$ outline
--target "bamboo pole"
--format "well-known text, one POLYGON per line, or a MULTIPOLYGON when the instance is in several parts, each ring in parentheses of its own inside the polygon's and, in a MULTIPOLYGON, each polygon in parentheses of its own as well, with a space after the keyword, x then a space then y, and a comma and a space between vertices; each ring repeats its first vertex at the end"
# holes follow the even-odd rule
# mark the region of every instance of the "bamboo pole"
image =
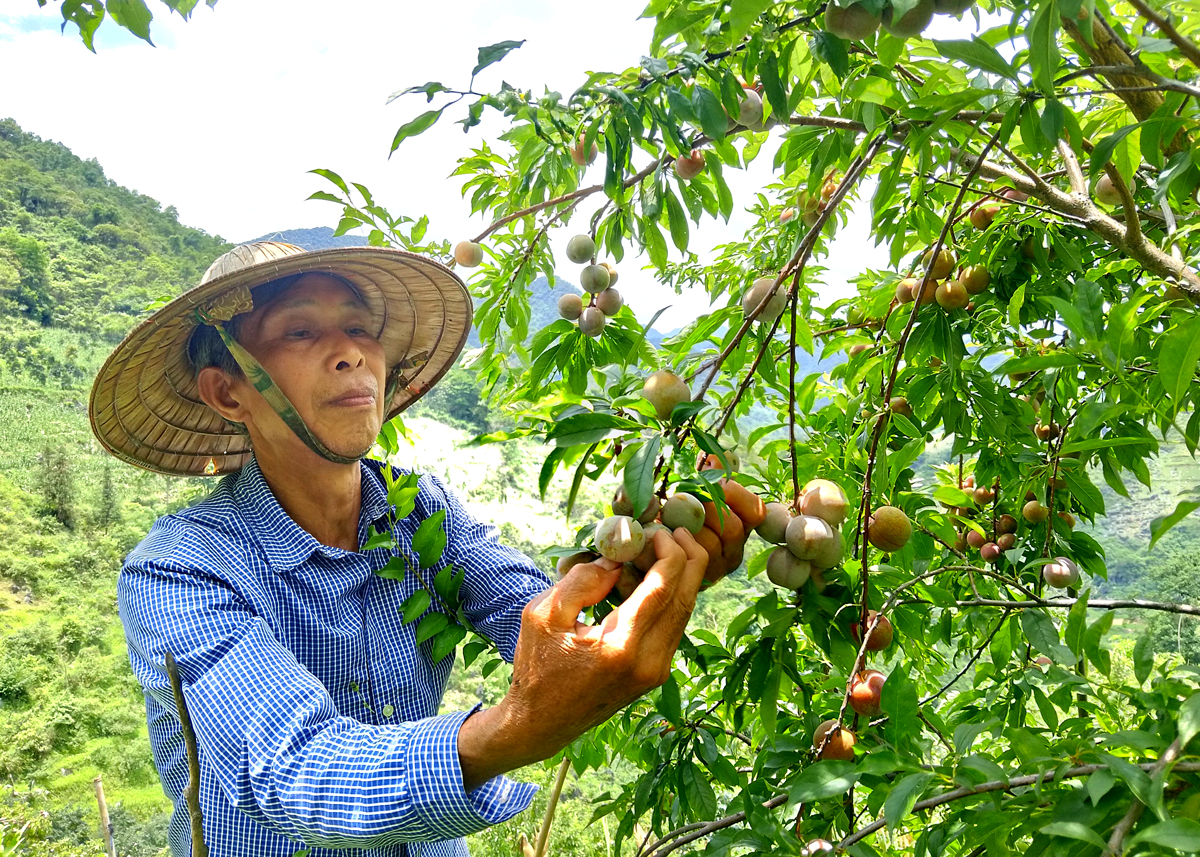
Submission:
POLYGON ((98 775, 94 778, 93 783, 99 810, 102 834, 104 840, 107 857, 116 857, 113 836, 113 829, 110 820, 103 789, 102 776, 98 775))

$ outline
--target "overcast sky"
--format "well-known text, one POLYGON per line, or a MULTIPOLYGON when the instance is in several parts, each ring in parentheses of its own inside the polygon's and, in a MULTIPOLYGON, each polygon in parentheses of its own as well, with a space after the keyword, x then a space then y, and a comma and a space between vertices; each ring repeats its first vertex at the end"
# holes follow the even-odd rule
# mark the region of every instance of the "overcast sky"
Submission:
MULTIPOLYGON (((465 86, 479 46, 509 39, 527 39, 525 46, 481 74, 477 86, 495 88, 503 78, 519 88, 548 86, 569 95, 591 70, 618 70, 636 63, 649 45, 652 22, 638 19, 646 0, 608 0, 603 7, 539 0, 444 0, 434 3, 398 3, 393 0, 340 0, 336 5, 324 0, 224 0, 211 10, 201 3, 188 24, 154 0, 153 48, 106 21, 97 34, 97 54, 86 51, 72 25, 62 34, 56 2, 41 10, 34 0, 0 0, 0 117, 13 117, 25 130, 66 145, 82 158, 97 158, 111 179, 178 209, 181 222, 238 242, 280 229, 337 224, 337 207, 304 199, 328 183, 306 171, 322 166, 368 186, 393 213, 430 214, 432 234, 455 241, 479 233, 483 221, 471 219, 457 179, 448 179, 457 158, 483 138, 477 128, 467 137, 449 115, 424 136, 407 141, 389 161, 388 146, 397 127, 427 108, 419 95, 385 105, 390 92, 434 79, 455 87, 465 86)), ((628 254, 621 268, 622 294, 643 321, 664 305, 673 306, 656 325, 664 330, 685 324, 707 308, 706 296, 679 296, 656 283, 628 254)), ((884 267, 884 254, 872 247, 865 209, 836 244, 829 265, 830 298, 844 292, 846 278, 867 266, 884 267)), ((770 180, 770 157, 763 155, 748 174, 731 176, 739 204, 750 204, 753 190, 770 180)), ((750 219, 739 212, 729 226, 705 220, 693 249, 712 247, 744 230, 750 219)), ((558 253, 571 280, 578 271, 558 253)), ((573 230, 558 230, 558 248, 573 230)))

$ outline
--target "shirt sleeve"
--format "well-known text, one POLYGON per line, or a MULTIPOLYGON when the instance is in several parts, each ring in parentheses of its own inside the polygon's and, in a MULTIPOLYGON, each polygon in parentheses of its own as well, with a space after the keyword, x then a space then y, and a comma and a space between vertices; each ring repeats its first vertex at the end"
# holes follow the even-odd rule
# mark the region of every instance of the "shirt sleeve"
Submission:
POLYGON ((505 660, 513 661, 523 608, 533 598, 551 585, 551 581, 524 554, 499 542, 497 527, 476 520, 447 486, 437 477, 425 475, 432 487, 433 504, 447 508, 447 555, 451 563, 466 570, 461 593, 466 614, 473 626, 496 644, 505 660))
POLYGON ((161 529, 128 558, 118 583, 118 604, 134 673, 146 691, 178 718, 165 667, 165 653, 170 650, 177 662, 205 773, 212 773, 229 802, 259 822, 302 843, 332 848, 375 847, 401 841, 436 841, 459 838, 510 818, 527 807, 536 788, 497 778, 466 794, 457 749, 458 730, 471 712, 462 712, 394 725, 370 725, 339 715, 327 690, 274 635, 269 626, 219 575, 190 568, 178 536, 161 529))

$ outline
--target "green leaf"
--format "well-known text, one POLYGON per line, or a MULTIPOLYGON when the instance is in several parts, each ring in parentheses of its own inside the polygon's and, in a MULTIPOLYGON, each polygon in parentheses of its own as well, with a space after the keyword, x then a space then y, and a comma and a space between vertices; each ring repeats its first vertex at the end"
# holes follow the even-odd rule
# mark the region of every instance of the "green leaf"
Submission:
POLYGON ((595 413, 583 413, 571 416, 557 422, 547 436, 558 447, 569 447, 594 443, 612 436, 624 434, 632 430, 641 430, 643 425, 615 414, 595 413))
POLYGON ((1111 666, 1111 659, 1108 652, 1101 645, 1103 638, 1111 628, 1115 615, 1110 611, 1103 615, 1090 625, 1085 635, 1084 647, 1090 661, 1107 676, 1110 672, 1111 666))
POLYGON ((1151 536, 1148 546, 1148 550, 1153 548, 1157 541, 1184 518, 1200 507, 1200 502, 1192 501, 1180 501, 1171 514, 1154 518, 1150 523, 1150 532, 1151 536))
POLYGON ((1178 727, 1181 746, 1186 747, 1193 737, 1200 733, 1200 693, 1195 693, 1181 705, 1178 727))
POLYGON ((478 48, 477 63, 471 72, 472 78, 479 72, 502 59, 513 50, 519 48, 524 44, 526 40, 515 41, 509 40, 478 48))
POLYGON ((410 623, 414 621, 429 609, 431 602, 431 596, 429 592, 423 589, 418 589, 404 602, 401 608, 404 623, 410 623))
POLYGON ((1128 843, 1128 850, 1137 844, 1146 843, 1186 853, 1200 852, 1200 822, 1187 818, 1173 818, 1156 824, 1144 829, 1132 837, 1128 843))
POLYGON ((1099 801, 1110 791, 1116 780, 1114 775, 1108 769, 1102 768, 1088 777, 1086 785, 1093 806, 1098 805, 1099 801))
POLYGON ((441 559, 447 542, 447 538, 442 524, 446 516, 446 509, 439 509, 422 521, 414 534, 412 542, 413 550, 418 554, 420 569, 426 569, 432 567, 441 559))
POLYGON ((894 831, 897 827, 911 811, 919 796, 933 778, 932 774, 923 772, 911 774, 903 778, 890 789, 884 804, 884 817, 889 831, 894 831))
POLYGON ((1030 49, 1029 57, 1034 83, 1049 96, 1054 95, 1054 79, 1061 59, 1056 37, 1060 17, 1056 0, 1043 0, 1035 12, 1025 33, 1030 49))
POLYGON ((813 34, 810 46, 812 53, 823 62, 827 64, 839 79, 845 79, 849 72, 849 62, 846 42, 833 34, 822 31, 813 34))
POLYGON ((1040 832, 1047 835, 1065 837, 1083 841, 1102 849, 1106 849, 1106 843, 1094 830, 1080 823, 1065 821, 1051 823, 1041 828, 1040 832))
POLYGON ((108 0, 105 4, 108 13, 116 23, 140 38, 152 44, 149 31, 149 26, 153 16, 143 0, 108 0))
POLYGON ((391 532, 386 530, 381 532, 376 532, 369 537, 360 550, 365 551, 383 547, 394 548, 394 540, 391 532))
POLYGON ((431 659, 435 664, 454 652, 458 644, 465 638, 467 631, 459 624, 450 624, 434 637, 431 649, 431 659))
POLYGON ((449 626, 449 619, 445 614, 438 612, 428 614, 423 618, 418 626, 415 636, 416 642, 419 645, 449 626))
POLYGON ((682 253, 686 253, 689 241, 689 226, 686 214, 678 199, 671 190, 667 189, 664 196, 669 229, 674 244, 682 253))
POLYGON ((384 567, 376 572, 381 577, 398 581, 402 581, 405 575, 407 566, 406 561, 401 557, 392 557, 384 567))
POLYGON ((689 805, 702 818, 711 818, 716 814, 717 800, 711 786, 706 779, 698 765, 690 761, 682 767, 681 780, 689 805))
POLYGON ((661 687, 657 708, 666 720, 672 724, 678 725, 682 718, 681 699, 679 686, 672 674, 661 687))
POLYGON ((1087 623, 1087 608, 1090 590, 1082 592, 1069 612, 1065 635, 1066 643, 1078 658, 1084 655, 1084 640, 1087 623))
POLYGON ((1147 629, 1137 641, 1134 646, 1132 655, 1133 659, 1134 675, 1139 685, 1144 685, 1152 671, 1154 660, 1153 638, 1151 630, 1147 629))
POLYGON ((1111 160, 1116 147, 1125 137, 1138 128, 1140 124, 1132 124, 1124 127, 1097 142, 1090 157, 1089 166, 1089 175, 1096 176, 1101 172, 1105 164, 1111 160))
POLYGON ((429 129, 439 118, 445 108, 427 111, 399 128, 394 136, 389 153, 389 158, 405 139, 418 135, 429 129))
POLYGON ((854 763, 842 761, 818 761, 804 769, 791 788, 788 799, 791 804, 808 803, 844 794, 858 781, 860 774, 856 771, 854 763))
POLYGON ((783 80, 780 74, 778 60, 775 54, 769 50, 764 52, 758 67, 759 75, 772 112, 776 116, 787 116, 789 113, 787 93, 783 80))
POLYGON ((1193 315, 1165 337, 1159 350, 1158 361, 1159 377, 1176 413, 1183 407, 1185 395, 1191 387, 1197 383, 1196 376, 1197 365, 1200 361, 1200 316, 1193 315))
POLYGON ((735 43, 748 33, 751 27, 760 15, 776 2, 773 0, 732 0, 729 13, 730 31, 730 37, 735 43))
POLYGON ((890 718, 883 728, 886 736, 900 752, 906 744, 920 734, 922 727, 919 717, 918 695, 917 688, 910 675, 911 665, 906 664, 892 668, 881 694, 881 708, 890 718))
POLYGON ((935 47, 942 56, 948 59, 961 61, 973 67, 1016 81, 1018 76, 1011 64, 991 45, 976 36, 969 40, 933 41, 935 47))
POLYGON ((1025 608, 1021 613, 1021 625, 1026 638, 1035 650, 1060 664, 1068 665, 1074 663, 1075 658, 1071 650, 1061 644, 1058 631, 1052 619, 1042 610, 1033 608, 1025 608))
POLYGON ((625 468, 623 482, 627 494, 635 510, 643 510, 648 506, 653 495, 656 478, 655 467, 661 450, 662 436, 656 434, 634 452, 625 468))
POLYGON ((692 107, 701 124, 701 128, 706 135, 716 140, 724 139, 728 118, 718 96, 712 91, 701 85, 697 84, 694 89, 692 97, 692 107))

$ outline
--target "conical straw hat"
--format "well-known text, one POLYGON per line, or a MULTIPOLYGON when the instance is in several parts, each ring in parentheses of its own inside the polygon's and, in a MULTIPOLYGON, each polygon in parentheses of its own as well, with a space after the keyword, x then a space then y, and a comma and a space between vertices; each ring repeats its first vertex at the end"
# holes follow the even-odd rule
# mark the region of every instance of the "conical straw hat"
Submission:
POLYGON ((352 247, 308 252, 291 244, 261 242, 236 247, 216 260, 198 284, 142 321, 109 356, 93 383, 89 404, 90 425, 101 444, 118 458, 145 469, 171 475, 200 475, 210 472, 225 473, 240 469, 251 457, 250 441, 202 402, 186 347, 198 323, 197 309, 220 322, 253 308, 249 290, 275 279, 301 273, 328 273, 345 279, 357 289, 369 307, 390 369, 403 364, 402 378, 386 408, 387 419, 399 413, 428 391, 452 365, 465 343, 472 319, 472 304, 466 287, 452 271, 433 260, 403 251, 370 247, 352 247))

